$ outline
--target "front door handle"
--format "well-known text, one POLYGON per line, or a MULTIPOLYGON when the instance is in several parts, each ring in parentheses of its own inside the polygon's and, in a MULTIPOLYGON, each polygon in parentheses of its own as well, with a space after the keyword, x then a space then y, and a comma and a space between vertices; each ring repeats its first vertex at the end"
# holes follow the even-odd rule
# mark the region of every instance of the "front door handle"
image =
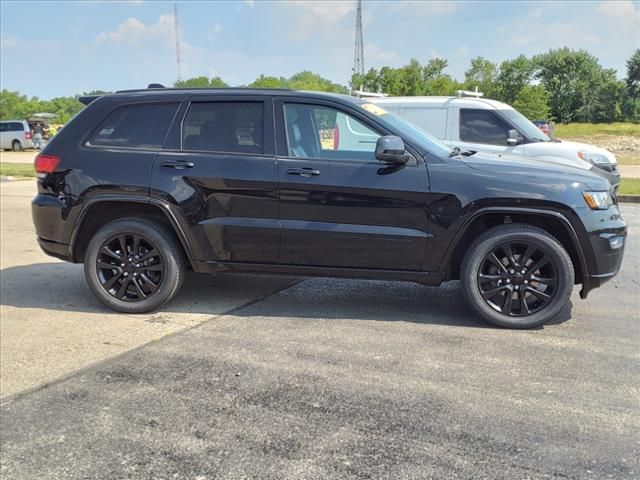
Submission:
POLYGON ((178 169, 194 168, 194 163, 192 162, 185 161, 181 160, 177 160, 175 161, 166 161, 161 163, 161 166, 164 167, 178 169))
POLYGON ((320 171, 319 170, 307 167, 303 167, 305 168, 292 168, 287 170, 287 174, 293 175, 297 175, 305 177, 308 177, 320 175, 320 171))

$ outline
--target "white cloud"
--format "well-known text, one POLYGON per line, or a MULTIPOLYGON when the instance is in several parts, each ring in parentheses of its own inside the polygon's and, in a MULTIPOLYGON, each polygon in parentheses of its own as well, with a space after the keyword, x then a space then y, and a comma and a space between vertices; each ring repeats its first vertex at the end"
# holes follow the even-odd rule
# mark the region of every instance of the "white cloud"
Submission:
POLYGON ((466 45, 463 45, 456 49, 455 54, 458 56, 464 57, 468 56, 470 52, 470 48, 466 45))
POLYGON ((326 23, 334 23, 341 19, 355 9, 355 2, 349 1, 337 1, 329 0, 325 1, 301 0, 292 0, 285 5, 289 6, 293 6, 304 9, 306 14, 326 23))
POLYGON ((152 41, 163 40, 170 45, 175 41, 174 18, 173 14, 165 14, 160 16, 157 22, 153 24, 147 25, 135 17, 130 17, 116 27, 116 29, 110 32, 102 32, 96 36, 95 40, 97 44, 106 43, 123 43, 133 45, 138 45, 145 42, 152 41))
POLYGON ((210 42, 214 42, 218 36, 219 36, 222 31, 222 27, 219 23, 215 23, 209 30, 207 35, 208 39, 210 42))
POLYGON ((251 8, 253 8, 255 4, 255 0, 244 0, 245 4, 246 4, 251 8))
POLYGON ((15 48, 17 45, 17 40, 15 36, 8 34, 1 34, 0 37, 0 48, 5 49, 11 48, 15 48))
POLYGON ((459 5, 454 1, 438 1, 416 0, 399 0, 393 3, 393 10, 409 13, 413 15, 443 15, 450 14, 456 11, 459 5))
POLYGON ((392 63, 398 59, 398 55, 395 51, 385 50, 372 43, 364 45, 364 52, 365 60, 368 65, 376 65, 392 63))
POLYGON ((638 9, 631 0, 612 0, 608 1, 604 1, 598 5, 598 11, 614 20, 625 29, 632 27, 635 28, 640 29, 640 6, 638 9))

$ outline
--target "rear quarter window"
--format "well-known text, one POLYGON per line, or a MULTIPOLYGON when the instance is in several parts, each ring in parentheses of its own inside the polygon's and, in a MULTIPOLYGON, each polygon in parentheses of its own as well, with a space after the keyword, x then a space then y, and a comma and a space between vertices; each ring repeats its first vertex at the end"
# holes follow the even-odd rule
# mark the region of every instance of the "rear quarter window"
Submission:
POLYGON ((428 108, 417 106, 405 106, 403 109, 402 116, 412 123, 438 139, 445 139, 446 126, 447 122, 447 109, 441 108, 428 108))
POLYGON ((93 146, 141 148, 161 148, 169 127, 179 105, 178 101, 170 103, 137 104, 121 106, 117 108, 104 118, 88 140, 87 144, 93 146))

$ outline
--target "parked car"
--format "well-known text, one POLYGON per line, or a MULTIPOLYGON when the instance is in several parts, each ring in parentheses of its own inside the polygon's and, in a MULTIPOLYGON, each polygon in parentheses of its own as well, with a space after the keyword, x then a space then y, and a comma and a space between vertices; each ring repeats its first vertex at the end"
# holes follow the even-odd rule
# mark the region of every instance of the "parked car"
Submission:
POLYGON ((464 151, 474 151, 502 156, 513 155, 550 161, 587 170, 593 170, 608 179, 615 188, 619 187, 620 175, 614 154, 602 148, 587 144, 552 139, 520 113, 507 104, 493 100, 463 96, 461 97, 388 97, 371 99, 371 101, 408 120, 451 147, 456 147, 464 151))
POLYGON ((33 148, 32 136, 29 124, 26 120, 10 120, 6 121, 0 121, 0 148, 4 150, 22 151, 27 148, 33 148))
POLYGON ((538 127, 543 133, 551 138, 555 137, 554 136, 554 126, 552 122, 548 120, 533 120, 532 123, 538 127))
POLYGON ((555 317, 568 303, 574 283, 582 284, 581 298, 617 274, 622 259, 627 230, 608 180, 591 172, 554 163, 519 158, 515 161, 453 150, 413 125, 367 100, 333 94, 285 90, 152 88, 81 99, 88 106, 54 136, 35 161, 39 190, 33 202, 33 217, 40 246, 47 254, 72 262, 83 262, 86 279, 95 296, 114 310, 136 314, 156 309, 175 296, 188 269, 203 273, 246 272, 414 281, 430 286, 460 278, 468 302, 479 316, 500 327, 526 328, 540 325, 555 317), (321 132, 337 125, 349 125, 357 137, 348 139, 341 126, 339 142, 323 142, 321 132), (356 141, 364 133, 376 141, 356 141))

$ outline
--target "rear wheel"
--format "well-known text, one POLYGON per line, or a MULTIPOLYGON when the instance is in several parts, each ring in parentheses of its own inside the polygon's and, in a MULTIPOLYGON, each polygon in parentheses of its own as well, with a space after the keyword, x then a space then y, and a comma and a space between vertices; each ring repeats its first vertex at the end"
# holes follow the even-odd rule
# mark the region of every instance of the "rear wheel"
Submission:
POLYGON ((128 218, 114 221, 101 228, 90 241, 85 256, 85 276, 92 291, 104 304, 117 311, 128 313, 144 313, 158 308, 175 296, 182 283, 185 270, 185 262, 181 247, 172 233, 159 224, 141 219, 128 218))
POLYGON ((20 141, 18 140, 14 140, 12 143, 12 150, 16 152, 19 152, 23 150, 23 147, 20 141))
POLYGON ((569 301, 574 281, 574 270, 570 257, 559 241, 542 229, 523 224, 502 225, 491 229, 474 242, 465 257, 461 270, 461 278, 466 298, 472 307, 486 320, 495 325, 511 328, 531 328, 539 326, 554 318, 569 301))

